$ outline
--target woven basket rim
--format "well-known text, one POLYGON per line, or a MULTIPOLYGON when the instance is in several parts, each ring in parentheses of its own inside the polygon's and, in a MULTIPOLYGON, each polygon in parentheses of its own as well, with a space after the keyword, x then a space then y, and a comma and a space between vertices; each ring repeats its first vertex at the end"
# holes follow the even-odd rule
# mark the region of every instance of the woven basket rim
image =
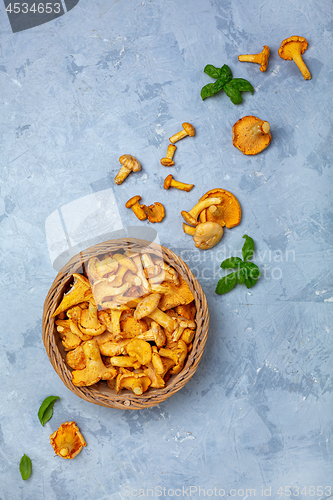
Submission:
POLYGON ((81 398, 91 403, 112 408, 123 409, 143 409, 157 405, 177 392, 188 382, 195 372, 201 359, 208 336, 209 326, 209 313, 206 297, 199 282, 185 262, 173 251, 159 244, 135 238, 121 238, 112 240, 108 240, 88 248, 73 256, 58 273, 51 286, 44 302, 42 327, 43 331, 43 342, 50 361, 56 372, 68 389, 81 398), (104 381, 89 387, 77 387, 72 384, 71 370, 65 362, 63 349, 60 343, 55 327, 55 318, 51 317, 73 277, 73 273, 78 272, 90 257, 101 255, 114 250, 125 250, 126 246, 132 249, 144 249, 151 253, 162 254, 164 260, 178 271, 189 286, 193 294, 197 312, 196 320, 197 328, 192 348, 182 371, 178 374, 172 376, 164 388, 160 389, 151 388, 141 396, 121 391, 117 394, 110 389, 104 381))

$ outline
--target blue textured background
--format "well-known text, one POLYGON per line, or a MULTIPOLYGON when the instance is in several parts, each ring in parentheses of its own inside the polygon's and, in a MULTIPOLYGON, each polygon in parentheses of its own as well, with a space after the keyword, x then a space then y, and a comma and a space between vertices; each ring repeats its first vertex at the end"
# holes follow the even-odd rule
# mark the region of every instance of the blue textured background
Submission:
POLYGON ((141 493, 170 498, 192 485, 192 499, 225 489, 225 497, 248 498, 252 488, 262 498, 262 486, 272 498, 288 498, 277 494, 279 487, 292 486, 292 498, 328 498, 332 493, 332 378, 332 263, 332 4, 331 0, 285 1, 152 0, 96 1, 81 0, 75 8, 63 16, 44 25, 13 34, 4 7, 0 5, 1 194, 0 199, 1 317, 0 500, 80 499, 119 500, 141 493), (137 412, 113 410, 93 405, 75 396, 63 384, 48 359, 42 341, 41 322, 43 302, 56 274, 49 256, 45 227, 46 218, 65 204, 108 187, 113 189, 123 226, 137 224, 132 213, 123 206, 130 196, 141 193, 146 204, 161 201, 168 213, 157 229, 161 243, 179 253, 195 272, 207 296, 211 318, 209 339, 199 368, 185 388, 157 407, 137 412), (226 231, 220 244, 206 253, 196 250, 190 237, 183 234, 180 210, 189 210, 206 191, 219 186, 236 194, 244 212, 240 226, 226 231), (255 260, 264 275, 252 290, 239 286, 226 296, 215 296, 216 281, 225 273, 218 267, 223 258, 240 251, 244 232, 256 241, 255 260), (211 80, 202 70, 207 63, 217 65, 228 64, 236 77, 249 79, 255 89, 254 96, 243 92, 243 103, 235 107, 224 93, 202 102, 199 89, 211 80), (232 124, 249 113, 271 122, 272 143, 263 153, 246 158, 232 144, 232 124), (73 462, 55 457, 48 437, 65 420, 76 420, 88 445, 73 462), (196 126, 196 136, 179 142, 172 171, 178 180, 196 184, 191 193, 163 189, 163 179, 171 170, 159 165, 171 137, 185 120, 196 126), (277 52, 282 40, 295 34, 307 37, 309 46, 303 57, 313 76, 306 82, 293 62, 282 61, 277 52), (122 186, 114 186, 113 179, 119 168, 119 155, 131 153, 142 162, 142 172, 130 176, 122 186), (265 43, 272 49, 267 72, 261 73, 258 65, 238 62, 238 54, 260 52, 265 43), (43 429, 36 416, 40 404, 50 394, 60 395, 52 418, 43 429), (23 483, 18 470, 19 460, 25 452, 33 462, 33 475, 23 483))

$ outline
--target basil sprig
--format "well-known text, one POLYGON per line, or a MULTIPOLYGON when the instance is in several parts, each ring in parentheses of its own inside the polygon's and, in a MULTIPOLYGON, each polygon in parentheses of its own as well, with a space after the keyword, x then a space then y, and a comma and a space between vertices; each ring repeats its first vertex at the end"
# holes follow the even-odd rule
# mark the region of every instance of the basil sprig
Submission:
POLYGON ((30 477, 32 468, 31 460, 28 456, 24 454, 20 460, 19 469, 23 480, 27 480, 30 477))
POLYGON ((38 412, 38 417, 43 427, 47 421, 48 422, 52 416, 53 414, 53 408, 55 401, 61 399, 57 396, 50 396, 45 399, 44 400, 41 405, 38 412))
POLYGON ((234 104, 240 104, 242 101, 242 97, 241 92, 248 91, 253 94, 254 90, 251 84, 247 80, 240 78, 234 78, 230 69, 227 65, 223 65, 220 69, 212 65, 205 65, 204 72, 216 80, 214 83, 210 83, 204 86, 201 90, 201 96, 203 100, 214 95, 222 90, 223 90, 234 104))
POLYGON ((248 289, 255 285, 261 275, 259 267, 248 259, 252 258, 254 251, 254 240, 245 234, 243 237, 245 242, 242 248, 242 259, 239 257, 231 257, 224 260, 221 264, 221 269, 236 269, 238 270, 228 274, 220 279, 217 284, 215 292, 221 295, 230 291, 235 287, 237 283, 244 284, 248 289))

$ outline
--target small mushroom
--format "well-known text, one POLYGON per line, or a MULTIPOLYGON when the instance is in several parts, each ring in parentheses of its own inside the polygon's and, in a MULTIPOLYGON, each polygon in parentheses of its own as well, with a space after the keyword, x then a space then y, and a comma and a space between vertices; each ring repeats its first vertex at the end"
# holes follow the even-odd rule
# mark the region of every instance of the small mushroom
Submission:
POLYGON ((240 55, 238 56, 238 60, 242 62, 249 62, 256 63, 260 64, 260 71, 265 72, 267 68, 269 56, 270 56, 270 50, 268 46, 264 44, 262 52, 257 54, 252 54, 240 55))
MULTIPOLYGON (((129 289, 130 285, 129 283, 125 283, 120 286, 114 286, 114 284, 106 279, 103 279, 93 284, 92 290, 93 288, 93 294, 97 304, 101 305, 105 301, 107 297, 114 297, 118 295, 122 295, 124 293, 129 289)), ((124 274, 126 273, 127 269, 124 267, 124 274)))
POLYGON ((80 345, 74 349, 70 350, 66 355, 66 363, 73 369, 81 370, 85 368, 86 366, 86 361, 83 348, 82 345, 80 345))
POLYGON ((134 312, 134 317, 137 321, 138 320, 146 316, 147 316, 156 309, 161 298, 161 295, 157 293, 153 293, 148 296, 142 299, 138 304, 134 312))
POLYGON ((113 256, 113 259, 117 261, 119 264, 120 265, 126 268, 134 273, 136 273, 137 269, 137 267, 133 260, 128 257, 124 255, 119 253, 115 253, 113 256))
POLYGON ((177 181, 173 178, 172 174, 171 174, 167 176, 164 181, 164 189, 168 190, 170 186, 175 188, 181 190, 188 192, 192 190, 191 189, 195 186, 192 184, 188 184, 177 181))
POLYGON ((111 257, 108 257, 100 261, 97 257, 93 257, 89 259, 87 266, 87 274, 90 282, 98 281, 106 276, 115 273, 117 270, 119 265, 117 261, 111 257))
POLYGON ((166 341, 166 337, 163 329, 159 324, 152 320, 151 324, 151 328, 145 332, 141 334, 138 335, 137 338, 140 339, 150 342, 150 341, 155 342, 156 346, 160 347, 164 346, 166 341))
POLYGON ((138 219, 142 221, 147 219, 147 215, 143 209, 142 208, 139 202, 141 200, 141 196, 137 195, 128 200, 125 205, 126 208, 131 208, 134 213, 138 219))
POLYGON ((223 229, 219 223, 213 222, 204 222, 198 224, 195 228, 187 225, 183 223, 183 230, 185 226, 184 232, 187 234, 192 235, 196 247, 200 249, 205 250, 209 249, 215 246, 221 239, 223 235, 223 229))
POLYGON ((106 367, 102 360, 98 344, 96 340, 91 340, 86 342, 82 345, 86 362, 86 367, 82 370, 74 370, 72 373, 72 381, 73 385, 81 387, 90 386, 96 383, 100 380, 108 380, 116 377, 118 372, 114 367, 106 367))
POLYGON ((170 358, 175 364, 171 371, 172 374, 178 374, 182 369, 187 356, 187 346, 185 342, 180 339, 177 343, 177 347, 172 349, 167 347, 159 349, 159 355, 163 357, 170 358))
POLYGON ((136 357, 134 357, 126 355, 117 355, 111 357, 110 360, 111 365, 116 367, 127 368, 131 368, 138 369, 141 367, 141 363, 138 361, 136 357))
POLYGON ((165 215, 165 209, 164 207, 161 203, 157 202, 156 203, 148 206, 144 205, 140 205, 141 208, 144 212, 148 218, 149 222, 153 223, 160 222, 164 219, 165 215))
POLYGON ((88 300, 92 297, 92 293, 91 286, 89 280, 80 274, 75 273, 73 274, 74 280, 73 284, 67 293, 65 293, 61 302, 55 311, 51 316, 54 317, 68 309, 73 306, 88 300))
POLYGON ((278 51, 280 57, 285 60, 293 60, 296 64, 303 75, 304 79, 308 80, 311 79, 311 74, 304 62, 302 58, 302 54, 304 53, 308 46, 308 42, 304 37, 298 36, 292 36, 282 41, 281 45, 278 51))
POLYGON ((172 144, 173 144, 178 141, 187 136, 193 137, 195 134, 195 129, 190 123, 184 122, 182 125, 183 129, 179 132, 171 137, 169 140, 172 144))
POLYGON ((133 338, 126 346, 126 351, 129 356, 134 357, 142 365, 147 365, 151 361, 152 353, 151 345, 144 340, 137 338, 133 338))
POLYGON ((122 184, 131 172, 137 172, 141 170, 141 164, 134 156, 127 154, 124 155, 120 156, 119 161, 122 165, 122 166, 120 170, 116 176, 114 182, 118 185, 122 184))
POLYGON ((63 423, 55 432, 51 434, 50 439, 51 444, 56 454, 65 459, 72 459, 79 454, 82 448, 86 446, 86 442, 74 421, 63 423))
POLYGON ((176 163, 173 161, 173 157, 175 152, 177 148, 175 145, 171 144, 169 144, 167 150, 166 157, 161 159, 160 162, 163 166, 169 167, 174 165, 176 163))
POLYGON ((139 373, 131 372, 127 370, 123 369, 122 372, 118 375, 116 385, 116 390, 117 394, 121 389, 128 389, 133 391, 135 395, 140 395, 144 393, 148 388, 151 384, 150 378, 144 373, 139 373))
POLYGON ((255 155, 261 152, 269 145, 271 141, 270 124, 266 121, 264 121, 254 116, 251 115, 245 116, 236 122, 233 127, 233 145, 246 155, 255 155))
POLYGON ((195 226, 198 224, 198 218, 200 213, 205 209, 212 205, 217 205, 221 202, 219 198, 207 198, 207 199, 200 201, 188 212, 184 211, 181 211, 181 214, 186 223, 195 226))
POLYGON ((98 309, 95 300, 92 299, 89 303, 88 309, 84 309, 81 314, 78 324, 79 329, 83 334, 92 336, 96 336, 102 334, 106 329, 106 325, 100 323, 97 312, 98 309))

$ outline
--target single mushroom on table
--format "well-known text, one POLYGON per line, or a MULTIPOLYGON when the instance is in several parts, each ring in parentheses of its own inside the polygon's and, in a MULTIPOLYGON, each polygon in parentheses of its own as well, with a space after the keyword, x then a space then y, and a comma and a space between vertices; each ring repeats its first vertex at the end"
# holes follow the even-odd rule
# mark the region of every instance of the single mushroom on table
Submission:
POLYGON ((148 218, 149 222, 153 223, 160 222, 164 219, 165 215, 165 210, 164 206, 160 203, 158 202, 154 202, 156 203, 148 206, 144 205, 140 205, 141 208, 145 213, 148 218))
POLYGON ((170 174, 165 178, 163 187, 167 190, 170 186, 183 191, 189 192, 194 186, 193 184, 189 184, 177 181, 173 178, 172 174, 170 174))
POLYGON ((177 148, 175 145, 171 144, 169 144, 167 150, 166 156, 160 160, 160 162, 163 166, 170 167, 174 165, 176 163, 173 161, 173 157, 177 148))
POLYGON ((131 208, 134 213, 138 219, 142 221, 147 219, 147 215, 145 211, 142 208, 140 204, 141 196, 137 195, 128 200, 125 205, 126 208, 131 208))
POLYGON ((233 145, 245 155, 255 155, 261 152, 269 145, 271 141, 270 124, 266 121, 261 120, 261 119, 251 115, 240 118, 234 125, 233 128, 233 145))
POLYGON ((293 60, 298 67, 302 74, 305 80, 311 79, 311 74, 303 60, 302 55, 308 47, 308 42, 304 37, 298 36, 292 36, 282 41, 281 45, 278 51, 280 57, 285 60, 293 60))
POLYGON ((241 62, 250 62, 260 64, 260 71, 265 72, 267 68, 269 56, 270 56, 270 50, 268 46, 264 44, 262 52, 257 54, 251 54, 239 55, 237 59, 241 62))
POLYGON ((122 184, 131 172, 137 172, 141 170, 141 164, 134 156, 127 154, 124 155, 120 156, 119 161, 122 165, 122 166, 120 170, 116 176, 114 182, 118 185, 122 184))
POLYGON ((193 137, 195 134, 195 129, 190 123, 186 122, 185 121, 182 125, 183 129, 181 131, 169 138, 169 141, 173 144, 178 141, 182 139, 187 136, 193 137))
POLYGON ((86 446, 86 442, 74 421, 63 423, 56 431, 51 434, 50 439, 51 444, 56 454, 65 459, 72 459, 79 454, 82 448, 86 446))

